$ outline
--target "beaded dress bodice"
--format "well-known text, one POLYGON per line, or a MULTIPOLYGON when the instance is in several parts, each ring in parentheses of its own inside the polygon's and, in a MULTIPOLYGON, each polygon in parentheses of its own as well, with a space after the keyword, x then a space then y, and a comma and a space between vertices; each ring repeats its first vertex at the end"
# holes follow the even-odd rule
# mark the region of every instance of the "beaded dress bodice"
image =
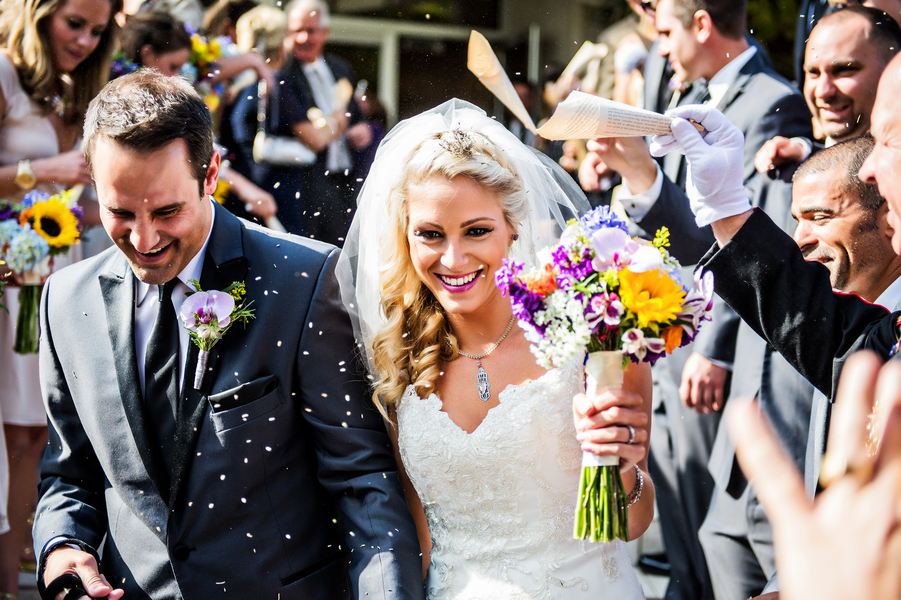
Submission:
POLYGON ((582 388, 581 365, 551 370, 536 380, 508 387, 497 396, 500 402, 471 434, 458 427, 442 409, 442 401, 434 394, 421 400, 410 386, 397 406, 399 446, 404 466, 422 502, 432 538, 431 564, 426 585, 429 599, 558 599, 583 598, 624 600, 644 597, 621 542, 596 544, 572 540, 573 518, 582 456, 572 421, 571 400, 582 388))

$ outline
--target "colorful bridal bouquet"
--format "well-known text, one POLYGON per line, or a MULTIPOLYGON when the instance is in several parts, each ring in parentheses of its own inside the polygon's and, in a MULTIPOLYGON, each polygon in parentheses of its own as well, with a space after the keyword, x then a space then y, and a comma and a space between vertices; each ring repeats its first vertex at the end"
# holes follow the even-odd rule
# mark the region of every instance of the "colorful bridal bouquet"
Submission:
MULTIPOLYGON (((630 237, 625 223, 604 205, 585 214, 581 219, 570 221, 557 246, 539 252, 540 267, 525 273, 523 264, 507 260, 496 273, 496 285, 510 298, 514 313, 529 340, 538 363, 547 368, 561 366, 586 355, 587 394, 592 397, 600 389, 622 387, 623 368, 630 362, 653 362, 693 340, 712 305, 713 273, 695 273, 693 290, 686 290, 681 281, 679 263, 667 252, 669 232, 663 227, 652 242, 630 237)), ((584 454, 574 531, 574 538, 608 542, 618 537, 628 541, 627 501, 619 471, 619 458, 584 454)))
POLYGON ((179 315, 182 320, 184 328, 188 330, 191 338, 200 351, 194 377, 194 389, 199 390, 202 385, 203 377, 206 370, 210 351, 229 329, 236 323, 245 323, 254 318, 254 309, 249 308, 251 302, 246 305, 242 302, 246 291, 244 282, 234 282, 223 290, 202 291, 198 280, 192 279, 188 282, 196 291, 190 292, 179 310, 179 315))
POLYGON ((83 211, 76 201, 79 192, 69 190, 52 196, 34 189, 19 202, 0 200, 0 258, 11 272, 10 283, 21 286, 14 351, 21 354, 35 353, 38 349, 37 321, 40 296, 44 280, 52 272, 52 257, 67 253, 70 247, 79 241, 82 228, 83 211))

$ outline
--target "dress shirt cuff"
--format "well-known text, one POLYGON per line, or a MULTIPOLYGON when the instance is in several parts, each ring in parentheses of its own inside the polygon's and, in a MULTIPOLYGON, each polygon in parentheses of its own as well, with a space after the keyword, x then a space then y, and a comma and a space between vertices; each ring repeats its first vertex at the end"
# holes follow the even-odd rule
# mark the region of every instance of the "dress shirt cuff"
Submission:
POLYGON ((812 146, 811 142, 807 138, 801 137, 792 137, 791 140, 803 146, 805 150, 802 156, 798 162, 802 162, 808 159, 812 152, 812 146))
POLYGON ((657 164, 657 173, 655 181, 652 185, 646 192, 639 194, 632 194, 625 182, 622 184, 624 195, 620 199, 629 216, 636 222, 640 222, 646 216, 658 199, 662 191, 663 183, 663 172, 657 164))
POLYGON ((39 592, 43 596, 42 590, 45 590, 44 577, 44 571, 47 559, 52 551, 62 546, 66 546, 89 553, 94 557, 97 562, 99 569, 100 561, 98 553, 94 548, 82 541, 66 536, 57 536, 49 540, 44 546, 39 557, 39 564, 37 572, 37 583, 39 592))

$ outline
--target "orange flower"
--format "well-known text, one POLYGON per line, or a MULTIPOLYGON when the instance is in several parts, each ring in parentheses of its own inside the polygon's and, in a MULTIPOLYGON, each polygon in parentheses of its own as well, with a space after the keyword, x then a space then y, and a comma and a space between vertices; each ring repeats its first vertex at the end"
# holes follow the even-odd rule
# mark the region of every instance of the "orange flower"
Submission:
POLYGON ((523 282, 531 292, 546 297, 557 289, 556 277, 551 264, 545 264, 541 270, 531 275, 527 275, 523 277, 523 282))
POLYGON ((663 337, 665 341, 666 351, 667 354, 671 354, 675 350, 681 346, 683 333, 683 328, 679 325, 673 325, 665 329, 663 333, 663 337))
POLYGON ((19 224, 22 226, 29 222, 33 215, 33 208, 29 207, 19 215, 19 224))

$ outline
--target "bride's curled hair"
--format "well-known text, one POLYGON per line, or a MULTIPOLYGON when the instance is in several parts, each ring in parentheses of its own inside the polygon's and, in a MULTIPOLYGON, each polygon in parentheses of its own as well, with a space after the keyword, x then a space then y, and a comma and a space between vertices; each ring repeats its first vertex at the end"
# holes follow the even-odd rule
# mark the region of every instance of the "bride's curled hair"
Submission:
POLYGON ((385 406, 396 402, 411 383, 419 396, 424 398, 433 392, 440 375, 440 363, 457 359, 457 344, 443 308, 415 271, 411 258, 408 237, 409 216, 408 203, 413 200, 411 189, 435 179, 452 180, 457 177, 467 177, 497 198, 506 220, 512 231, 519 231, 527 216, 528 205, 525 191, 511 161, 506 158, 504 150, 480 133, 459 129, 453 129, 432 135, 416 146, 405 162, 399 184, 391 190, 388 198, 389 224, 386 234, 381 241, 380 306, 386 322, 373 339, 372 360, 378 375, 373 398, 378 408, 385 414, 385 406))

